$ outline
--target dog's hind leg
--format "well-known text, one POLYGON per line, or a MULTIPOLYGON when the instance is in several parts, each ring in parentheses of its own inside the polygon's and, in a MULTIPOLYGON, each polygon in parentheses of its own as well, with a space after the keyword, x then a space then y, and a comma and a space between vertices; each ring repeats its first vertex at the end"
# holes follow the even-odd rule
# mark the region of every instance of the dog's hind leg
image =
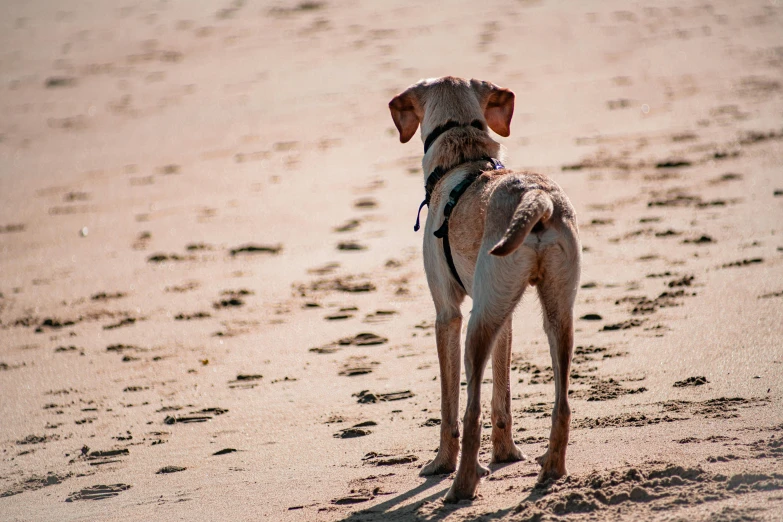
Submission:
POLYGON ((456 468, 459 449, 459 423, 458 414, 459 410, 460 374, 460 339, 462 316, 459 307, 461 300, 456 298, 445 298, 435 291, 433 295, 436 306, 436 340, 440 371, 441 393, 441 417, 440 444, 436 458, 421 469, 420 475, 423 476, 452 473, 456 468))
POLYGON ((511 430, 512 424, 510 386, 510 365, 512 338, 512 332, 511 317, 504 324, 498 337, 492 354, 493 384, 492 407, 492 442, 493 446, 492 461, 496 463, 520 461, 526 457, 514 443, 511 430))
MULTIPOLYGON (((509 320, 514 307, 521 297, 525 283, 518 278, 506 279, 501 275, 515 272, 508 270, 513 264, 510 259, 480 254, 477 262, 474 283, 474 299, 473 308, 469 322, 465 350, 465 371, 467 379, 468 400, 463 421, 462 453, 457 474, 451 487, 445 498, 445 502, 453 502, 474 497, 480 478, 488 474, 489 470, 478 463, 478 456, 481 439, 481 387, 484 370, 491 351, 504 324, 509 320)), ((485 253, 490 246, 483 246, 485 253)))
MULTIPOLYGON (((555 381, 555 402, 553 412, 549 446, 545 454, 537 459, 542 468, 538 478, 539 483, 557 479, 568 474, 565 463, 571 415, 568 399, 570 368, 574 344, 573 311, 579 276, 578 259, 572 264, 568 273, 544 279, 538 285, 539 296, 542 305, 544 326, 549 342, 555 381)), ((566 260, 562 259, 556 262, 562 267, 566 265, 566 260)))

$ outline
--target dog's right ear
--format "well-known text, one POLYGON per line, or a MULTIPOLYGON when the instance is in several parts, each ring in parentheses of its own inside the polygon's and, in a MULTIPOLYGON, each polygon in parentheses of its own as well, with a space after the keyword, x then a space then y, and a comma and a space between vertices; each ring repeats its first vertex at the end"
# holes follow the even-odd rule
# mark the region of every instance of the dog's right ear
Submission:
POLYGON ((413 93, 408 89, 394 98, 388 103, 392 118, 399 133, 400 143, 406 143, 413 137, 420 123, 420 120, 417 114, 416 107, 417 102, 413 93))

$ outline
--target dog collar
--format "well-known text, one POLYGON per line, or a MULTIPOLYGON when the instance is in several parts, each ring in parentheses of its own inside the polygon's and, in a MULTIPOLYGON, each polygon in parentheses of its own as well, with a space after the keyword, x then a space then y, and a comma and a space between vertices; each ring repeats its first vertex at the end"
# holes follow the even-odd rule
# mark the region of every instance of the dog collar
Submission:
POLYGON ((481 130, 486 130, 480 120, 476 119, 469 124, 463 124, 453 120, 450 120, 432 130, 425 140, 424 147, 424 153, 425 155, 431 146, 438 137, 449 130, 458 127, 466 127, 471 126, 481 130))

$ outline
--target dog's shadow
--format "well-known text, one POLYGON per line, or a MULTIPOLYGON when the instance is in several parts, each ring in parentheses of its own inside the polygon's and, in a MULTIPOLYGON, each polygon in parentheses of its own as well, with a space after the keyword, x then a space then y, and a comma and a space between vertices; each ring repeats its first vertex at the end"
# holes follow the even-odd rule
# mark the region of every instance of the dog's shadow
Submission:
POLYGON ((424 482, 409 490, 385 501, 363 510, 355 512, 344 518, 341 522, 356 522, 376 519, 383 520, 406 519, 410 517, 419 518, 416 513, 421 506, 428 502, 439 502, 445 495, 449 487, 443 488, 418 501, 411 504, 406 504, 407 501, 427 490, 439 486, 445 481, 450 485, 449 475, 426 477, 424 482))
MULTIPOLYGON (((366 522, 372 520, 407 520, 412 519, 430 521, 442 520, 455 511, 472 506, 473 501, 464 501, 454 504, 447 504, 442 501, 453 480, 453 475, 440 475, 426 478, 424 482, 409 490, 385 501, 363 510, 357 511, 342 519, 341 522, 366 522), (427 496, 409 504, 409 500, 428 490, 442 485, 445 481, 445 486, 427 496), (427 503, 434 503, 430 512, 424 514, 418 510, 427 503)), ((502 519, 514 512, 515 506, 507 508, 480 514, 482 520, 502 519)), ((525 500, 537 500, 548 493, 547 489, 540 490, 534 489, 525 500)), ((490 464, 492 473, 513 463, 490 464)))

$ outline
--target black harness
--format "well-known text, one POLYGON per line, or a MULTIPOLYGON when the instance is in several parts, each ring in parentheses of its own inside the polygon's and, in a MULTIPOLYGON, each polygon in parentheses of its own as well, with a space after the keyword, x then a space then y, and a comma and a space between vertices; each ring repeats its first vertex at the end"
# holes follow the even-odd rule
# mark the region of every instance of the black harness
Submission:
MULTIPOLYGON (((463 180, 450 192, 448 201, 444 209, 444 220, 440 228, 434 232, 435 236, 443 241, 443 248, 447 263, 454 278, 461 287, 466 290, 464 285, 460 278, 453 260, 448 237, 449 219, 460 198, 474 181, 487 169, 482 167, 467 174, 463 180)), ((457 166, 453 166, 448 169, 439 166, 428 176, 425 186, 425 197, 418 210, 414 231, 418 231, 420 227, 419 213, 425 205, 429 205, 432 193, 437 185, 445 175, 457 166)), ((453 128, 471 126, 484 130, 483 124, 479 120, 475 120, 468 125, 459 123, 455 121, 449 121, 433 130, 425 140, 424 149, 425 154, 437 138, 445 132, 453 128)), ((506 168, 497 159, 486 156, 472 161, 489 163, 494 170, 506 168)))

